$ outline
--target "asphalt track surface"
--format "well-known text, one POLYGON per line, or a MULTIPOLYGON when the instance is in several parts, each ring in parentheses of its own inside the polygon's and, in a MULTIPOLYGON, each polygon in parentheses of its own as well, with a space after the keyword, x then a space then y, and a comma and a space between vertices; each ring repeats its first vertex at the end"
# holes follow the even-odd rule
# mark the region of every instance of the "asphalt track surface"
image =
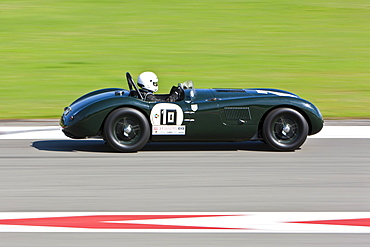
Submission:
MULTIPOLYGON (((274 152, 262 143, 247 142, 239 143, 175 143, 149 144, 140 152, 127 154, 117 153, 109 149, 101 140, 0 140, 0 212, 248 212, 361 212, 370 212, 370 139, 308 139, 301 149, 294 152, 274 152)), ((0 246, 370 246, 370 234, 266 234, 162 233, 0 233, 0 246)))

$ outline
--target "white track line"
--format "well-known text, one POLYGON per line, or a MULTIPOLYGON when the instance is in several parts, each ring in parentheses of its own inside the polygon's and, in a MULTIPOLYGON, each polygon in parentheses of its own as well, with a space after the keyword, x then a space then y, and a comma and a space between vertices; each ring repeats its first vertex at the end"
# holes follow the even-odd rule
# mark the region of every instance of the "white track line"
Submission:
MULTIPOLYGON (((58 140, 71 139, 66 137, 58 126, 41 126, 39 127, 0 127, 0 139, 27 139, 44 140, 48 140, 53 139, 58 140)), ((370 126, 325 126, 322 131, 315 135, 308 137, 311 138, 370 138, 370 126)))
POLYGON ((144 213, 140 212, 131 213, 121 212, 112 212, 108 213, 100 212, 31 212, 6 212, 0 214, 0 232, 120 232, 147 232, 160 233, 164 232, 173 233, 286 233, 370 233, 370 212, 210 212, 160 212, 148 212, 144 213))
POLYGON ((370 126, 326 126, 317 134, 309 137, 312 138, 370 138, 370 126))
POLYGON ((54 139, 58 140, 63 139, 71 139, 67 137, 66 137, 62 131, 61 132, 61 127, 55 126, 37 126, 35 127, 0 127, 0 139, 30 139, 43 140, 54 139))

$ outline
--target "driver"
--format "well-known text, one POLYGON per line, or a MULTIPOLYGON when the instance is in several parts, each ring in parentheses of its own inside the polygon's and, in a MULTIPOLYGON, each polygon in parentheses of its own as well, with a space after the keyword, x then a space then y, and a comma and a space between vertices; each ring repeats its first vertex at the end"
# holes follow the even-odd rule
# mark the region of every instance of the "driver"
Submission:
POLYGON ((173 90, 169 96, 165 99, 161 99, 156 97, 153 93, 157 92, 158 90, 158 78, 155 73, 151 72, 144 72, 139 75, 137 84, 141 87, 140 91, 143 96, 144 100, 148 101, 165 102, 174 102, 178 100, 179 98, 179 93, 177 90, 173 90))

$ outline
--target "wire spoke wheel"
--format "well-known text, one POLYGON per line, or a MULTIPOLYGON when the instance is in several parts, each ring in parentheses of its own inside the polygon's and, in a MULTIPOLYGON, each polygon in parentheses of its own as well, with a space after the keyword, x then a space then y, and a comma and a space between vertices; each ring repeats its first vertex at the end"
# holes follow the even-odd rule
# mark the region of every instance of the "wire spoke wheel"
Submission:
POLYGON ((298 112, 292 109, 288 108, 279 108, 270 112, 267 116, 264 122, 263 127, 263 136, 267 144, 268 144, 273 148, 277 150, 284 151, 291 151, 296 149, 300 147, 305 141, 307 137, 308 133, 308 126, 307 122, 303 116, 298 112))
POLYGON ((138 119, 132 116, 128 116, 130 117, 125 117, 121 119, 116 123, 115 132, 114 131, 115 136, 120 143, 128 145, 137 142, 138 138, 139 140, 141 136, 141 127, 140 127, 138 119))
POLYGON ((150 135, 150 128, 147 120, 145 116, 140 112, 134 109, 128 108, 121 108, 112 112, 108 117, 104 126, 104 130, 103 132, 104 138, 110 146, 117 150, 121 152, 130 152, 139 150, 148 142, 150 135))
POLYGON ((282 116, 277 119, 275 119, 275 123, 272 126, 273 130, 272 131, 274 137, 277 142, 288 144, 289 143, 294 142, 299 135, 299 131, 298 124, 294 118, 292 118, 288 115, 289 116, 282 116))

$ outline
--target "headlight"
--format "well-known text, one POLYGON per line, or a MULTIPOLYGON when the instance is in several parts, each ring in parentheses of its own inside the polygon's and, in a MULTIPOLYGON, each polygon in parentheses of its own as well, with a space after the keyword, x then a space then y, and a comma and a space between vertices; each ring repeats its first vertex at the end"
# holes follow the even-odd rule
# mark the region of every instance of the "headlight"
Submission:
POLYGON ((72 108, 70 107, 66 107, 65 106, 63 115, 66 116, 72 111, 72 108))

